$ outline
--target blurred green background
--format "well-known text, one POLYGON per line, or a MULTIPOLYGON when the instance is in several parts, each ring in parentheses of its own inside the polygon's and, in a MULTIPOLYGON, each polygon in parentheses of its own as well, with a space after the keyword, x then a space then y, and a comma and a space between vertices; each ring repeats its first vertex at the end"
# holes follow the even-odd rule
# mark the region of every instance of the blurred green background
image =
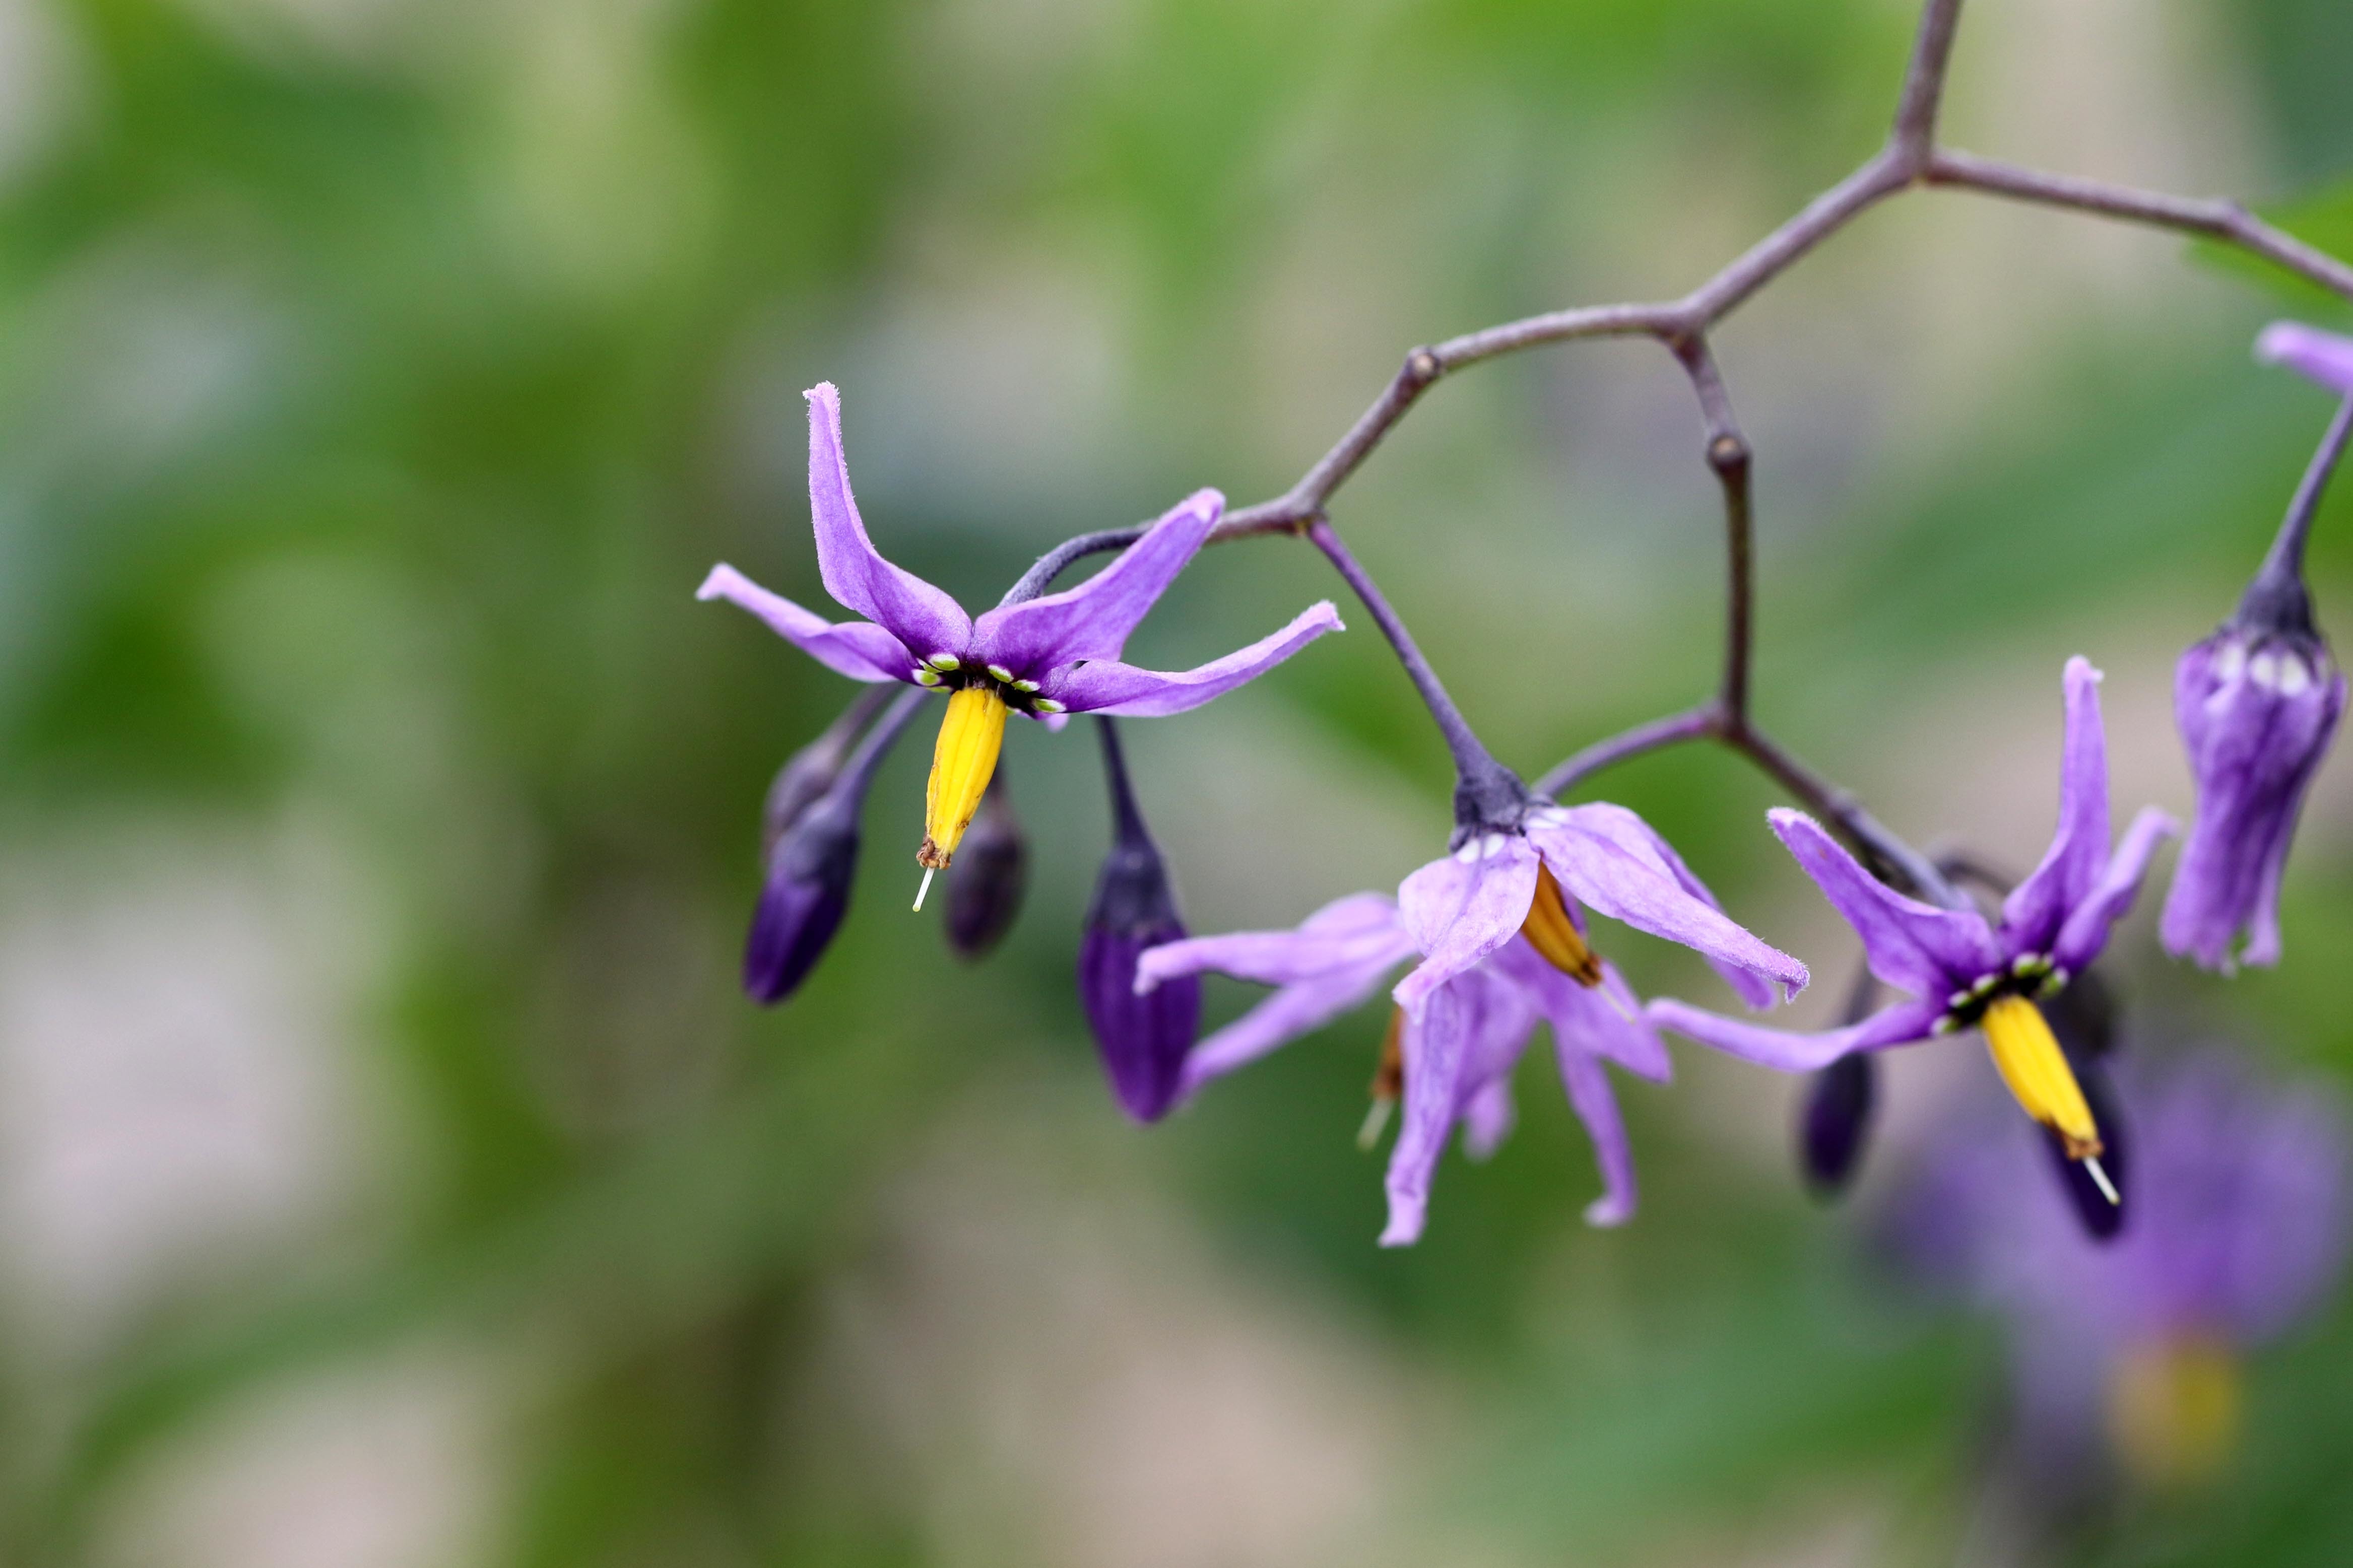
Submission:
MULTIPOLYGON (((766 777, 845 700, 849 686, 692 588, 715 559, 815 605, 800 389, 836 380, 864 513, 884 551, 979 605, 1057 538, 1153 514, 1196 485, 1275 494, 1345 428, 1412 343, 1542 308, 1684 289, 1872 150, 1890 110, 1913 16, 1888 0, 0 0, 0 1562, 195 1568, 808 1564, 1934 1563, 1965 1556, 2003 1374, 1994 1331, 1892 1293, 1860 1254, 1860 1223, 1985 1063, 1957 1044, 1895 1061, 1883 1139, 1848 1212, 1808 1204, 1790 1172, 1788 1083, 1679 1045, 1672 1089, 1620 1079, 1646 1186, 1631 1227, 1588 1231, 1591 1157, 1537 1053, 1515 1139, 1486 1167, 1449 1157, 1421 1247, 1378 1252, 1379 1165, 1351 1144, 1383 1020, 1370 1009, 1140 1131, 1103 1089, 1071 987, 1077 922, 1106 832, 1092 741, 1020 730, 1006 765, 1034 847, 1032 899, 1008 948, 968 969, 906 908, 926 740, 903 747, 876 792, 852 920, 804 994, 766 1014, 734 989, 766 777)), ((1717 349, 1759 454, 1762 715, 1905 833, 2028 865, 2050 830, 2062 659, 2104 666, 2121 806, 2189 802, 2168 710, 2172 657, 2229 610, 2327 416, 2326 396, 2246 353, 2272 314, 2343 312, 2175 239, 1940 193, 1874 212, 1726 326, 1717 349)), ((1719 521, 1687 388, 1653 344, 1556 350, 1450 380, 1368 465, 1335 510, 1492 744, 1525 771, 1704 690, 1716 654, 1719 521)), ((2042 165, 2272 204, 2342 255, 2353 242, 2353 15, 2335 0, 1972 0, 1950 93, 1956 142, 2042 165)), ((1282 923, 1430 858, 1447 831, 1445 754, 1361 616, 1356 629, 1200 714, 1128 730, 1145 803, 1200 931, 1282 923)), ((2136 1564, 2353 1560, 2353 1309, 2341 1303, 2253 1368, 2246 1447, 2209 1488, 2129 1499, 2079 1554, 2136 1564)), ((2227 1037, 2291 1077, 2352 1077, 2353 769, 2325 770, 2290 876, 2285 966, 2225 982, 2160 963, 2147 898, 2111 960, 2144 1049, 2227 1037)), ((1852 945, 1760 826, 1773 794, 1725 756, 1655 757, 1605 784, 1660 823, 1745 921, 1816 967, 1805 1022, 1834 1007, 1852 945)), ((1276 539, 1208 552, 1132 645, 1144 663, 1194 663, 1336 589, 1303 547, 1276 539)), ((1614 929, 1603 940, 1643 988, 1726 1000, 1689 956, 1614 929)), ((2353 489, 2339 486, 2315 546, 2324 621, 2353 606, 2353 489)))

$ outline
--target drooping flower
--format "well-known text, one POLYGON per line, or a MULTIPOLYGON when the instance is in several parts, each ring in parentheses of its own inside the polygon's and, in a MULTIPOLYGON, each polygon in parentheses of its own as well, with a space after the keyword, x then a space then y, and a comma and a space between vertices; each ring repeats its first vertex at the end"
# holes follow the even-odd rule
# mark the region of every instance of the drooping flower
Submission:
POLYGON ((1113 723, 1107 717, 1099 722, 1113 815, 1113 842, 1102 867, 1082 931, 1078 967, 1080 999, 1117 1100, 1132 1118, 1148 1123, 1163 1118, 1176 1100, 1183 1065, 1198 1032, 1202 996, 1198 978, 1148 990, 1138 984, 1138 962, 1146 952, 1186 936, 1171 876, 1136 805, 1113 723))
POLYGON ((1119 661, 1127 637, 1206 541, 1224 506, 1217 490, 1202 489, 1169 511, 1107 567, 1074 589, 996 606, 974 619, 946 593, 883 558, 871 542, 856 507, 842 452, 838 392, 829 382, 810 389, 810 494, 819 570, 827 592, 864 620, 833 623, 752 583, 725 563, 712 568, 697 596, 736 603, 830 669, 861 681, 899 680, 949 695, 927 793, 925 834, 917 858, 927 873, 948 866, 994 770, 1008 711, 1056 724, 1070 711, 1159 717, 1188 710, 1253 679, 1341 623, 1329 600, 1309 607, 1282 630, 1222 658, 1182 673, 1148 670, 1119 661))
POLYGON ((2284 866, 2305 795, 2333 740, 2347 702, 2347 683, 2317 627, 2301 567, 2306 537, 2327 481, 2353 428, 2353 341, 2282 321, 2259 338, 2258 356, 2289 363, 2348 398, 2296 492, 2276 540, 2229 621, 2183 654, 2176 673, 2175 712, 2197 784, 2197 806, 2168 898, 2159 931, 2168 951, 2211 968, 2274 963, 2282 951, 2277 910, 2284 866))
POLYGON ((2241 1357, 2291 1328, 2326 1295, 2344 1259, 2348 1217, 2346 1132, 2332 1104, 2312 1092, 2258 1085, 2238 1058, 2212 1051, 2158 1072, 2126 1073, 2121 1098, 2137 1132, 2134 1217, 2117 1240, 2103 1246, 2084 1237, 2021 1140, 1962 1117, 1894 1205, 1889 1237, 1899 1257, 1922 1281, 1999 1312, 2010 1325, 2015 1439, 2025 1473, 2050 1487, 2082 1483, 2105 1451, 2140 1480, 2194 1481, 2226 1459, 2239 1420, 2241 1357))
POLYGON ((1397 964, 1418 954, 1422 961, 1392 989, 1396 1006, 1376 1099, 1402 1092, 1403 1116, 1385 1181, 1389 1210, 1382 1245, 1411 1245, 1424 1229, 1430 1179, 1451 1133, 1461 1124, 1467 1153, 1482 1158, 1503 1141, 1514 1121, 1509 1079, 1539 1021, 1550 1026, 1564 1088, 1594 1143, 1605 1193, 1585 1211, 1589 1223, 1608 1226, 1630 1217, 1638 1195, 1630 1146, 1602 1063, 1610 1060, 1647 1079, 1667 1079, 1671 1062, 1622 975, 1588 944, 1584 911, 1594 910, 1702 952, 1751 1005, 1769 1005, 1777 984, 1792 993, 1807 983, 1805 967, 1733 923, 1672 848, 1630 810, 1595 803, 1567 808, 1533 805, 1519 832, 1481 831, 1406 879, 1395 901, 1372 892, 1327 904, 1295 931, 1240 933, 1180 942, 1145 953, 1136 981, 1144 990, 1210 969, 1279 987, 1248 1015, 1198 1044, 1185 1067, 1185 1092, 1317 1028, 1371 996, 1397 964))
POLYGON ((2056 993, 2100 954, 2113 924, 2129 907, 2156 846, 2176 827, 2162 812, 2143 810, 2111 853, 2106 759, 2097 694, 2098 672, 2079 657, 2068 662, 2059 820, 2052 845, 2037 869, 2006 897, 1998 923, 1969 909, 1936 908, 1901 895, 1874 879, 1810 816, 1781 808, 1767 815, 1776 833, 1861 939, 1871 971, 1885 984, 1911 994, 1850 1026, 1813 1034, 1781 1030, 1710 1013, 1673 1000, 1654 1001, 1648 1010, 1654 1022, 1734 1055, 1783 1070, 1810 1071, 1852 1053, 1908 1044, 1968 1026, 1982 1030, 2002 1079, 2028 1115, 2060 1137, 2067 1156, 2101 1182, 2102 1135, 2080 1085, 2036 1000, 2056 993))

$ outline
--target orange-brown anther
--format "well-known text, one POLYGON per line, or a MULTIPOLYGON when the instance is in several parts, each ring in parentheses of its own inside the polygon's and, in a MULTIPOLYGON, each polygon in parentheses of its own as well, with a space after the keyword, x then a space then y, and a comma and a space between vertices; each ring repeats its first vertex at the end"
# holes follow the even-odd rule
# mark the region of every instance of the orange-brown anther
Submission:
POLYGON ((1521 932, 1538 953, 1562 972, 1588 987, 1598 985, 1602 978, 1601 963, 1571 921, 1561 889, 1549 868, 1539 864, 1536 888, 1521 932))
POLYGON ((1402 1041, 1405 1016, 1402 1007, 1394 1007, 1382 1044, 1377 1069, 1369 1089, 1375 1100, 1394 1102, 1401 1098, 1404 1077, 1402 1041))

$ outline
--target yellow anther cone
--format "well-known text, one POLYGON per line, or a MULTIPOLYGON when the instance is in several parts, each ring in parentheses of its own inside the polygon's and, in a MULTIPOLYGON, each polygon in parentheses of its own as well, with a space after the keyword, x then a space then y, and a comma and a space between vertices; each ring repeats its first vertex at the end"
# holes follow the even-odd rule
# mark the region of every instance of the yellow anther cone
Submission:
POLYGON ((1599 984, 1602 977, 1600 963, 1581 936, 1568 914, 1560 886, 1548 867, 1539 864, 1536 889, 1521 931, 1538 953, 1556 968, 1588 987, 1599 984))
POLYGON ((2062 1049, 2039 1009, 2022 996, 2004 995, 1990 1003, 1979 1022, 1998 1070, 2019 1103, 2034 1121, 2060 1134, 2070 1160, 2094 1159, 2104 1150, 2093 1115, 2062 1049))
POLYGON ((946 868, 976 812, 999 757, 1008 710, 994 685, 974 685, 958 689, 950 696, 937 741, 927 789, 925 835, 918 853, 918 863, 930 871, 946 868))

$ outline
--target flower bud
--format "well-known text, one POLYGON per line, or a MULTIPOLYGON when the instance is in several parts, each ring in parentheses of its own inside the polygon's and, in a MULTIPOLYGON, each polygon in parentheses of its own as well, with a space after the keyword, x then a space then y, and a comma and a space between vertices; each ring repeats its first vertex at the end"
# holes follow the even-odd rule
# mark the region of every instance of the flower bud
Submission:
POLYGON ((756 1002, 773 1005, 790 995, 812 970, 846 915, 858 853, 862 788, 854 793, 836 787, 801 813, 776 839, 769 851, 768 868, 744 951, 744 988, 756 1002))
POLYGON ((1194 974, 1166 980, 1144 995, 1136 994, 1137 965, 1144 951, 1187 936, 1166 868, 1136 808, 1112 721, 1099 721, 1113 814, 1113 842, 1103 866, 1085 921, 1078 970, 1081 1000, 1116 1097, 1129 1115, 1146 1123, 1163 1117, 1176 1099, 1184 1060, 1196 1038, 1201 1005, 1200 982, 1194 974))
POLYGON ((966 960, 977 960, 992 951, 1008 931, 1018 914, 1026 886, 1027 842, 1004 786, 1004 773, 1000 768, 993 777, 949 870, 944 931, 951 950, 966 960))
POLYGON ((795 753, 774 776, 764 805, 762 851, 764 861, 772 855, 778 840, 837 781, 859 731, 874 717, 891 693, 876 686, 862 691, 818 737, 795 753))
POLYGON ((1808 1184, 1817 1196, 1829 1199, 1843 1191, 1858 1171, 1875 1110, 1877 1089, 1875 1063, 1869 1055, 1858 1053, 1842 1057, 1810 1077, 1800 1123, 1800 1164, 1808 1184))

